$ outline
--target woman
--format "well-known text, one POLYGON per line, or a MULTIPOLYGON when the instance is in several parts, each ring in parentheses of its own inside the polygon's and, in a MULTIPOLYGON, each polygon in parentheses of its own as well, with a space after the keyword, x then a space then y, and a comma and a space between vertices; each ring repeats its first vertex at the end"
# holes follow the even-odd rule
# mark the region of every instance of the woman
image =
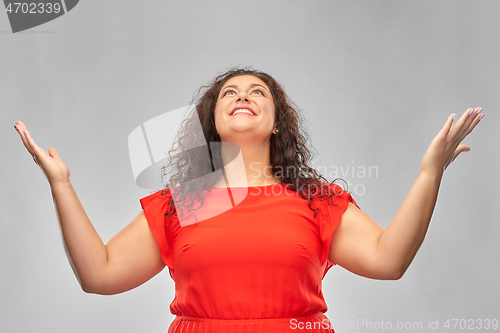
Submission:
POLYGON ((451 114, 423 157, 420 174, 390 225, 385 230, 358 208, 352 197, 337 186, 328 184, 309 164, 311 156, 300 128, 298 114, 280 86, 272 77, 259 71, 234 69, 216 77, 196 105, 196 110, 179 134, 172 177, 166 189, 141 199, 143 209, 133 221, 104 245, 87 217, 69 180, 69 170, 53 147, 48 149, 48 156, 34 141, 22 121, 14 125, 24 144, 49 181, 70 263, 83 290, 88 293, 115 294, 137 287, 157 274, 167 265, 176 287, 176 296, 170 307, 176 317, 168 332, 287 332, 303 329, 313 332, 334 332, 325 313, 327 309, 321 290, 321 280, 332 265, 337 264, 356 274, 374 279, 400 279, 407 269, 424 239, 436 201, 441 178, 445 169, 460 153, 470 149, 460 143, 474 128, 483 117, 481 108, 468 109, 452 127, 456 114, 451 114), (206 142, 220 142, 220 146, 212 146, 209 153, 213 165, 220 163, 224 172, 193 185, 191 180, 200 178, 199 155, 186 150, 191 124, 197 116, 200 121, 206 142), (223 205, 229 194, 230 205, 223 205), (239 149, 234 154, 234 143, 239 149))

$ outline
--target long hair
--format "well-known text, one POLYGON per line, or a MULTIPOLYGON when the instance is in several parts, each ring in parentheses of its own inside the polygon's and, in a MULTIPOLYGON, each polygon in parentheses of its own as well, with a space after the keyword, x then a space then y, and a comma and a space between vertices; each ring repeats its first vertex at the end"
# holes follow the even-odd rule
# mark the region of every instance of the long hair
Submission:
POLYGON ((165 188, 162 194, 166 194, 168 190, 178 186, 175 197, 170 196, 169 211, 165 214, 171 218, 175 214, 179 214, 179 207, 184 213, 200 208, 203 204, 203 192, 209 189, 217 180, 212 168, 206 161, 210 161, 215 168, 222 166, 220 145, 207 146, 190 149, 194 142, 201 140, 208 143, 221 142, 220 136, 216 130, 214 112, 219 93, 226 82, 235 76, 249 75, 259 78, 268 86, 271 92, 275 107, 275 122, 277 130, 277 135, 271 135, 270 142, 270 165, 272 174, 281 181, 282 186, 298 193, 303 199, 308 200, 308 205, 315 217, 319 209, 313 204, 313 200, 327 200, 330 204, 332 198, 331 187, 327 180, 316 170, 310 166, 313 155, 312 147, 308 147, 308 137, 303 128, 301 114, 299 110, 289 98, 279 83, 271 76, 263 72, 249 68, 235 67, 217 76, 207 85, 202 86, 195 95, 191 104, 195 105, 191 113, 182 123, 176 141, 169 152, 169 163, 162 168, 162 178, 165 188), (188 183, 189 181, 200 177, 205 177, 203 187, 188 183), (165 182, 167 175, 171 175, 169 181, 165 182), (201 124, 202 133, 198 130, 201 124))

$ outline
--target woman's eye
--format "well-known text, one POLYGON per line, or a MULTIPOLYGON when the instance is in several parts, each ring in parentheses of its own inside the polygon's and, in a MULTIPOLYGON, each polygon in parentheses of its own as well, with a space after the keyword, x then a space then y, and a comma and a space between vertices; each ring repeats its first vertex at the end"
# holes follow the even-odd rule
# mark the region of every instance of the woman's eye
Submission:
POLYGON ((232 90, 229 90, 225 91, 222 95, 222 96, 226 96, 227 94, 231 92, 234 93, 234 91, 232 90))
POLYGON ((257 89, 252 92, 258 92, 259 94, 264 95, 264 94, 261 90, 257 89))

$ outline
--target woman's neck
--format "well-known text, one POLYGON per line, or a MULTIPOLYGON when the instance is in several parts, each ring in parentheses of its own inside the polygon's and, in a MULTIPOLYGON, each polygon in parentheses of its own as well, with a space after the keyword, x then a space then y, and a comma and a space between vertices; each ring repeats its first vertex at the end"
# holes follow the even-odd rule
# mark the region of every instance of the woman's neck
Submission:
POLYGON ((280 183, 279 179, 275 177, 271 170, 270 161, 270 148, 269 144, 259 145, 255 144, 241 147, 237 145, 223 142, 221 148, 225 179, 220 179, 216 186, 217 187, 231 186, 236 187, 246 187, 268 185, 280 183))

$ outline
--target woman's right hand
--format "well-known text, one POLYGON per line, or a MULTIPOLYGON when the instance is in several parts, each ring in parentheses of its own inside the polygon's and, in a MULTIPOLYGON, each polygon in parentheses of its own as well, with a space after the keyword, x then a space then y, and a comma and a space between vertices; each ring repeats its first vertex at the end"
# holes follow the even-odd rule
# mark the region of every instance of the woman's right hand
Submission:
POLYGON ((58 183, 69 181, 69 176, 70 174, 69 169, 65 163, 61 160, 56 149, 52 147, 48 149, 48 154, 41 148, 37 146, 30 133, 26 128, 25 124, 20 121, 17 121, 14 126, 19 134, 24 145, 32 157, 36 164, 38 164, 47 178, 51 186, 53 186, 58 183))

